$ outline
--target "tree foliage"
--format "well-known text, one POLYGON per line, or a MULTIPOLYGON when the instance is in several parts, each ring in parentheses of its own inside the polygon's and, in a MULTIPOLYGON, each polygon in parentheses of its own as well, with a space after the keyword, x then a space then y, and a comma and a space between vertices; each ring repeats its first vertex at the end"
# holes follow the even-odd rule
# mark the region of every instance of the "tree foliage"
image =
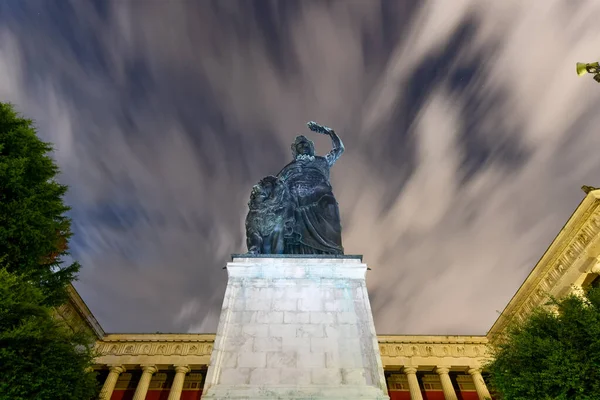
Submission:
POLYGON ((552 299, 549 305, 554 306, 557 313, 547 308, 536 309, 524 322, 513 324, 508 328, 504 337, 494 342, 492 349, 493 361, 486 367, 490 374, 490 385, 497 394, 497 398, 504 400, 585 400, 600 399, 600 289, 587 289, 582 297, 574 294, 560 300, 552 299))
POLYGON ((24 280, 18 275, 8 272, 3 267, 0 271, 0 399, 22 400, 82 400, 94 398, 98 390, 94 372, 87 370, 93 363, 94 353, 93 348, 94 338, 84 329, 74 329, 63 320, 53 317, 51 308, 44 305, 44 296, 41 289, 24 280))
POLYGON ((68 254, 68 240, 71 236, 70 219, 64 214, 70 209, 63 202, 63 197, 68 188, 58 183, 55 178, 59 171, 50 154, 52 147, 38 138, 32 121, 18 116, 10 104, 0 103, 0 256, 9 272, 17 273, 41 288, 44 294, 44 301, 51 305, 61 304, 66 298, 65 286, 73 280, 80 266, 76 262, 68 266, 62 266, 61 257, 68 254))
POLYGON ((87 331, 55 316, 56 307, 67 302, 67 285, 74 279, 80 264, 62 265, 61 257, 68 255, 68 240, 71 235, 70 220, 65 214, 69 209, 62 201, 67 187, 54 180, 59 170, 50 156, 51 146, 38 138, 32 122, 17 115, 11 105, 0 103, 0 399, 79 400, 92 399, 97 392, 95 373, 91 371, 94 338, 87 331))

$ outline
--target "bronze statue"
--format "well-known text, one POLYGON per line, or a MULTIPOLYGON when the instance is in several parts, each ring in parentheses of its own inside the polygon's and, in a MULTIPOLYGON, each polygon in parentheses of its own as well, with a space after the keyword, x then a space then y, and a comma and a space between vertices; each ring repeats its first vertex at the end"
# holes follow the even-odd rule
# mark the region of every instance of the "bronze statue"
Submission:
POLYGON ((308 126, 312 131, 331 136, 333 148, 325 157, 315 155, 314 143, 304 136, 298 136, 290 148, 294 159, 279 172, 276 177, 267 177, 254 187, 249 204, 250 209, 246 221, 247 244, 249 253, 268 254, 343 254, 339 208, 329 181, 329 173, 331 168, 344 151, 344 146, 334 130, 309 121, 308 126))

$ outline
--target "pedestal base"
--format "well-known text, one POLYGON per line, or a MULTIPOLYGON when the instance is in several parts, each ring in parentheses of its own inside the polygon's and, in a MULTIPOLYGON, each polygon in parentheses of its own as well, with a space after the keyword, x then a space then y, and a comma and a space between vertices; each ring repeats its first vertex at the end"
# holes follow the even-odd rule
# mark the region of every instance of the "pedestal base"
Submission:
POLYGON ((238 256, 227 266, 229 278, 211 360, 205 383, 202 399, 388 399, 385 380, 365 282, 366 265, 356 256, 328 256, 260 257, 238 256))
POLYGON ((389 400, 389 396, 385 394, 379 389, 360 386, 350 386, 334 388, 325 386, 321 387, 312 385, 304 387, 282 387, 266 386, 262 387, 252 386, 233 386, 229 387, 225 386, 221 386, 213 388, 210 393, 202 396, 202 399, 217 399, 221 400, 230 399, 258 400, 273 399, 298 400, 363 400, 368 399, 389 400))

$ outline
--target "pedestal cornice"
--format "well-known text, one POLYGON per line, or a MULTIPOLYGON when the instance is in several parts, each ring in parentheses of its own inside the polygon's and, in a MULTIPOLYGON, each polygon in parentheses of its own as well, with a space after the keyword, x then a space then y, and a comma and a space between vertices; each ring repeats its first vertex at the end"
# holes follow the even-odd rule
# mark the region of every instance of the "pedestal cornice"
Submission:
POLYGON ((243 254, 231 254, 231 259, 245 259, 262 258, 266 259, 270 258, 279 259, 357 259, 362 261, 364 255, 333 255, 311 254, 256 254, 247 253, 243 254))

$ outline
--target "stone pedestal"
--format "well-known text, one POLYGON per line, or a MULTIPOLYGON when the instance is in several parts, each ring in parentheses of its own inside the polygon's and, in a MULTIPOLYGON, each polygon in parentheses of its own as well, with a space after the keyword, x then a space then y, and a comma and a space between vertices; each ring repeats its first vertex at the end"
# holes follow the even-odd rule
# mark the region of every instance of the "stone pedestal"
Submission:
POLYGON ((365 281, 367 266, 361 262, 361 256, 260 256, 238 255, 227 265, 228 282, 210 364, 205 382, 203 399, 389 399, 365 281))

